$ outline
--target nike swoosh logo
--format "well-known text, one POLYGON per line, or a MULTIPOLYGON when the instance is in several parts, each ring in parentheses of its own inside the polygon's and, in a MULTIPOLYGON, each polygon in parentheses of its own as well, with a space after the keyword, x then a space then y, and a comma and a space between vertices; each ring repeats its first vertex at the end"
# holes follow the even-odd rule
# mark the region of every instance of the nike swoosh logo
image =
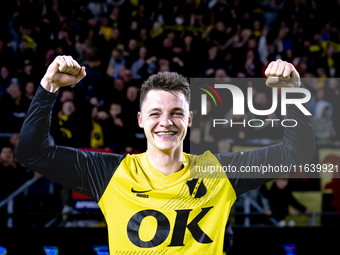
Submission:
POLYGON ((132 188, 131 187, 131 192, 136 193, 144 193, 149 192, 152 190, 142 191, 137 191, 132 188))

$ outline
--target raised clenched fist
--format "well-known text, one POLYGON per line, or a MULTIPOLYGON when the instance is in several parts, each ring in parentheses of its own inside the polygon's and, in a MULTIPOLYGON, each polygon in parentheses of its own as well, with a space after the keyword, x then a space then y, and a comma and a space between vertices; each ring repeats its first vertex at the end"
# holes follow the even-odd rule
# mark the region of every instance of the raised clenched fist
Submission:
POLYGON ((56 92, 59 88, 63 86, 67 86, 78 83, 80 80, 86 76, 85 67, 81 67, 71 56, 57 56, 54 60, 49 66, 42 80, 41 81, 41 85, 47 90, 51 92, 56 92))
POLYGON ((284 87, 299 87, 300 85, 300 77, 294 66, 290 63, 283 61, 280 59, 277 60, 270 63, 265 71, 265 74, 268 78, 266 82, 266 85, 270 87, 275 87, 279 88, 284 87))

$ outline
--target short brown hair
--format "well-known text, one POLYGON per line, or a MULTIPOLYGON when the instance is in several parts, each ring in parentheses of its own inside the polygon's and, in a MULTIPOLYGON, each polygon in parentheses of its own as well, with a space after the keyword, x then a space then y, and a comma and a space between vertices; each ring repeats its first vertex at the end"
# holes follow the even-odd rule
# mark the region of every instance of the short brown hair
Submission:
POLYGON ((185 77, 175 72, 160 72, 160 73, 152 75, 143 83, 141 88, 140 95, 140 111, 142 108, 142 104, 148 92, 152 90, 162 90, 170 92, 173 91, 178 91, 182 93, 185 97, 188 103, 190 104, 190 87, 188 82, 185 77))

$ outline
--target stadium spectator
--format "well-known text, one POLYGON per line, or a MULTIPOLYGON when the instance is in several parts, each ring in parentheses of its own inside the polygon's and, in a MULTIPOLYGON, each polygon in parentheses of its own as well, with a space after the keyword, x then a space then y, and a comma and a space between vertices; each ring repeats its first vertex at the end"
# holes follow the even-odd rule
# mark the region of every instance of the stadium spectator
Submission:
POLYGON ((122 50, 117 48, 116 48, 112 51, 111 56, 109 63, 107 67, 106 74, 111 77, 116 78, 117 78, 122 69, 125 65, 125 61, 122 50))
POLYGON ((36 89, 35 85, 33 81, 28 81, 25 85, 24 91, 24 95, 29 101, 30 103, 33 98, 36 90, 36 89))
POLYGON ((85 94, 85 98, 88 100, 93 97, 95 97, 102 98, 105 93, 104 91, 106 87, 103 83, 103 78, 102 73, 100 69, 101 62, 101 58, 97 55, 94 55, 89 58, 88 64, 86 64, 87 76, 82 82, 78 84, 83 90, 85 94))
POLYGON ((13 149, 14 156, 16 156, 16 152, 18 145, 19 137, 19 133, 12 133, 9 139, 9 143, 10 143, 13 149))
POLYGON ((322 101, 317 102, 315 108, 315 115, 313 116, 313 120, 315 129, 315 133, 316 141, 319 143, 328 143, 335 137, 336 133, 334 126, 333 117, 332 116, 333 109, 332 105, 328 102, 324 100, 320 100, 322 101))
POLYGON ((248 48, 245 55, 245 60, 244 67, 243 67, 248 78, 249 77, 262 77, 261 73, 263 64, 260 62, 259 55, 257 49, 257 43, 255 37, 251 38, 250 39, 248 43, 248 48))
POLYGON ((33 65, 32 61, 28 60, 25 60, 22 68, 18 70, 18 78, 21 84, 25 84, 30 80, 37 82, 38 80, 35 74, 33 65))
MULTIPOLYGON (((90 140, 90 148, 98 149, 99 148, 103 148, 104 144, 104 137, 103 128, 99 121, 98 111, 99 111, 97 106, 95 106, 92 108, 91 115, 91 122, 92 126, 90 140)), ((106 116, 103 117, 106 118, 106 116)))
POLYGON ((131 67, 132 75, 132 79, 139 80, 145 80, 146 77, 154 73, 156 69, 156 66, 152 58, 146 59, 147 57, 147 48, 145 47, 140 47, 139 50, 139 59, 138 59, 132 63, 131 67))
POLYGON ((159 58, 158 61, 158 72, 167 72, 171 71, 170 66, 170 61, 167 59, 163 58, 159 58))
POLYGON ((120 71, 119 76, 120 77, 123 79, 124 83, 127 88, 133 85, 134 85, 135 81, 133 80, 132 73, 131 69, 127 69, 124 65, 120 71))
POLYGON ((9 71, 7 66, 2 66, 0 69, 0 101, 6 91, 7 88, 9 84, 8 83, 10 82, 9 71))
POLYGON ((199 50, 199 43, 200 39, 196 37, 191 33, 190 32, 186 32, 184 36, 184 40, 183 59, 182 59, 186 67, 187 66, 189 65, 193 67, 191 68, 184 68, 184 73, 182 74, 188 77, 193 77, 197 76, 199 72, 198 68, 199 68, 200 57, 199 50))
MULTIPOLYGON (((90 120, 90 113, 87 119, 80 120, 74 103, 70 100, 64 100, 61 106, 61 109, 53 121, 51 132, 51 134, 54 138, 55 142, 65 146, 78 147, 90 147, 90 139, 84 139, 84 137, 90 137, 89 132, 91 127, 88 123, 88 120, 90 120), (83 126, 84 123, 88 125, 83 126)), ((83 111, 87 112, 86 107, 83 111)))
POLYGON ((140 128, 136 119, 136 114, 139 110, 139 89, 134 86, 129 86, 126 92, 126 100, 122 103, 122 107, 123 121, 125 128, 124 128, 126 133, 131 134, 125 137, 126 141, 126 145, 135 149, 142 151, 146 146, 146 138, 143 132, 143 129, 140 128))
POLYGON ((202 61, 200 67, 200 72, 202 76, 207 76, 207 77, 215 75, 214 74, 216 69, 218 69, 220 62, 217 58, 218 50, 217 46, 214 45, 210 47, 208 51, 208 58, 202 61))
MULTIPOLYGON (((217 21, 216 23, 216 27, 212 29, 209 36, 211 41, 215 43, 219 48, 226 43, 230 36, 230 34, 227 33, 227 29, 224 22, 222 21, 217 21)), ((231 29, 229 29, 229 33, 231 32, 231 29)))
MULTIPOLYGON (((33 177, 33 172, 25 167, 21 166, 15 159, 13 149, 10 145, 3 145, 0 152, 0 170, 1 178, 7 179, 6 185, 0 185, 0 202, 13 192, 19 187, 26 181, 33 177)), ((24 199, 22 194, 14 199, 14 212, 22 212, 24 209, 24 199)), ((7 217, 0 217, 0 225, 4 228, 7 224, 7 217)), ((7 214, 6 207, 0 209, 0 214, 7 214)), ((15 226, 18 226, 15 220, 14 222, 15 226)))
POLYGON ((125 135, 126 125, 123 120, 122 108, 121 104, 117 103, 112 103, 109 109, 109 113, 106 117, 103 112, 99 119, 101 120, 100 122, 103 128, 104 136, 104 143, 105 147, 111 148, 115 153, 119 153, 120 151, 124 150, 126 146, 126 142, 125 135), (118 136, 115 134, 121 134, 118 136))
POLYGON ((189 153, 199 155, 203 154, 205 150, 205 148, 202 142, 202 140, 201 129, 197 127, 193 127, 190 131, 190 145, 188 154, 189 153))
POLYGON ((129 69, 130 69, 132 64, 138 59, 139 55, 139 49, 137 44, 137 40, 135 38, 131 38, 128 42, 126 54, 124 57, 126 61, 125 66, 129 69))
POLYGON ((324 88, 325 94, 325 100, 331 103, 332 107, 333 107, 333 111, 332 115, 334 124, 334 129, 338 131, 337 133, 336 131, 336 139, 339 140, 340 136, 340 88, 339 79, 335 78, 329 78, 331 79, 327 79, 326 84, 324 88))
MULTIPOLYGON (((289 182, 288 178, 283 177, 275 180, 271 188, 265 193, 269 201, 270 209, 272 213, 272 217, 274 217, 278 222, 279 226, 285 226, 286 224, 285 217, 289 215, 297 215, 299 211, 306 214, 310 214, 310 210, 296 200, 292 194, 289 186, 289 182), (289 207, 289 205, 293 206, 295 209, 289 207)), ((291 226, 295 226, 295 221, 291 220, 287 223, 291 226)))
POLYGON ((181 74, 183 74, 185 64, 183 60, 184 59, 183 48, 183 44, 179 41, 175 41, 172 49, 173 53, 173 56, 171 60, 171 70, 181 74))
POLYGON ((21 127, 25 118, 29 105, 30 101, 24 96, 20 88, 20 86, 17 82, 17 79, 12 79, 11 83, 7 89, 7 93, 4 96, 0 102, 1 113, 0 122, 1 120, 0 127, 0 131, 5 132, 20 132, 21 127))

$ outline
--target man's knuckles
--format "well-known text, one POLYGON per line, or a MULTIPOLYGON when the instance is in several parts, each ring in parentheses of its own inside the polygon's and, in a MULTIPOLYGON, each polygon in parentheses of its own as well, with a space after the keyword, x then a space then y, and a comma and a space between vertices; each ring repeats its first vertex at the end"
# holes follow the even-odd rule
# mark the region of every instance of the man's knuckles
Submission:
POLYGON ((267 70, 265 71, 265 75, 268 77, 277 77, 282 78, 282 77, 286 78, 290 76, 290 75, 293 70, 292 64, 289 63, 285 61, 280 60, 278 63, 278 61, 272 62, 273 64, 268 66, 267 70))
POLYGON ((64 72, 73 72, 78 69, 80 68, 74 59, 70 56, 65 56, 65 55, 63 56, 58 56, 55 58, 55 62, 58 66, 59 71, 64 72))

